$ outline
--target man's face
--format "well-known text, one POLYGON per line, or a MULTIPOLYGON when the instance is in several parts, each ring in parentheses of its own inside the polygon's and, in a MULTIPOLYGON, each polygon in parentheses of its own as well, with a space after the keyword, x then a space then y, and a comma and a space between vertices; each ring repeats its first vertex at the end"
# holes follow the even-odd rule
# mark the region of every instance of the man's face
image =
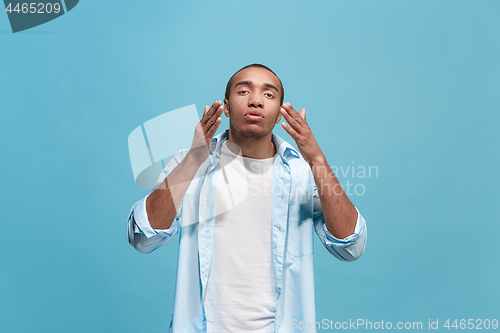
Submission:
POLYGON ((271 132, 275 124, 279 122, 281 118, 280 109, 280 97, 282 93, 280 87, 280 83, 278 79, 274 74, 263 68, 255 67, 251 67, 241 71, 235 75, 231 88, 229 97, 230 103, 226 98, 224 101, 225 105, 224 112, 226 116, 230 118, 230 126, 244 138, 251 139, 258 139, 271 132))

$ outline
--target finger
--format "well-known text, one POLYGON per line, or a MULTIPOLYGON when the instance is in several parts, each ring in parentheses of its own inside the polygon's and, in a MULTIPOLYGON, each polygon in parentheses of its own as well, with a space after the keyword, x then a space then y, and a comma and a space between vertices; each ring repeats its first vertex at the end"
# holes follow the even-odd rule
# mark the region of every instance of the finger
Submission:
POLYGON ((281 123, 281 124, 284 130, 296 141, 298 139, 299 135, 294 129, 289 126, 284 122, 281 123))
POLYGON ((288 114, 296 121, 299 126, 302 126, 303 124, 303 119, 299 114, 293 107, 289 102, 285 102, 287 103, 284 103, 282 107, 283 107, 288 114))
POLYGON ((303 119, 305 122, 306 120, 306 110, 304 107, 302 110, 301 108, 300 115, 303 119))
POLYGON ((207 112, 204 115, 202 119, 202 126, 204 126, 207 122, 213 115, 218 109, 222 104, 222 103, 219 99, 218 101, 214 101, 214 102, 207 112))
POLYGON ((282 114, 286 121, 288 122, 289 126, 293 128, 296 132, 300 133, 301 129, 301 126, 296 119, 291 116, 286 110, 287 109, 282 108, 281 111, 282 114))
POLYGON ((210 127, 206 133, 205 136, 207 139, 211 140, 218 128, 222 120, 222 118, 220 117, 218 117, 213 125, 213 126, 210 127))
POLYGON ((217 110, 222 103, 218 100, 216 101, 213 102, 213 103, 206 114, 207 119, 211 117, 217 110))
POLYGON ((207 119, 205 124, 203 127, 204 133, 205 133, 214 125, 216 121, 220 118, 223 111, 223 107, 221 104, 219 107, 213 115, 208 118, 207 119))
POLYGON ((289 112, 290 112, 291 115, 298 115, 298 113, 295 109, 291 104, 292 103, 287 102, 282 105, 282 107, 283 107, 289 112))

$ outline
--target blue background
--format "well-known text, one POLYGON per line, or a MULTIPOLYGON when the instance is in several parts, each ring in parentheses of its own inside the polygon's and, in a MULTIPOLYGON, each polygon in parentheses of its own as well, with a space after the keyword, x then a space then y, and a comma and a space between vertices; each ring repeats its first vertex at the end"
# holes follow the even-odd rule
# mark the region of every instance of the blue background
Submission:
MULTIPOLYGON (((222 98, 227 80, 239 67, 256 62, 270 66, 281 78, 285 87, 285 101, 307 109, 307 119, 331 166, 377 166, 379 177, 363 178, 339 175, 341 183, 364 184, 365 194, 349 196, 367 220, 369 236, 365 254, 355 263, 342 263, 329 254, 316 237, 315 258, 317 320, 349 321, 360 318, 374 322, 422 321, 425 329, 430 319, 442 325, 446 319, 500 319, 499 179, 498 143, 500 67, 500 1, 458 1, 277 1, 228 2, 115 1, 80 1, 70 13, 39 27, 13 35, 6 14, 0 14, 0 70, 2 239, 0 245, 0 331, 5 332, 167 332, 172 311, 178 238, 147 256, 136 252, 127 242, 126 219, 131 206, 148 192, 135 185, 128 155, 127 136, 138 125, 167 111, 195 103, 200 114, 205 105, 222 98)), ((276 133, 291 142, 291 138, 277 125, 276 133)), ((220 130, 228 127, 225 117, 220 130)))

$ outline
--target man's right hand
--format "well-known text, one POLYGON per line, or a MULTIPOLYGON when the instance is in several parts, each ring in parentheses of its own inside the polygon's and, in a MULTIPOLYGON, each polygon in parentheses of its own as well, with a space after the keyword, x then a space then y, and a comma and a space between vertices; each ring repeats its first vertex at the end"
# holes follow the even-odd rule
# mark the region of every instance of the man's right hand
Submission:
POLYGON ((192 154, 196 161, 202 164, 207 158, 209 156, 211 141, 221 122, 221 116, 223 109, 222 101, 218 100, 213 103, 211 107, 207 105, 205 108, 203 116, 199 123, 196 125, 192 145, 189 153, 192 154))

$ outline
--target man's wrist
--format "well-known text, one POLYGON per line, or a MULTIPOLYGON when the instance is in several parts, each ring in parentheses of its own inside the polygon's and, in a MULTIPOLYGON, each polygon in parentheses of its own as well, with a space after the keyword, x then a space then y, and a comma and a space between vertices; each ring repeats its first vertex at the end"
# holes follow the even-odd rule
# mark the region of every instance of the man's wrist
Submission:
POLYGON ((327 161, 325 156, 321 153, 316 156, 309 161, 309 164, 312 169, 316 167, 323 166, 327 165, 327 161))
POLYGON ((187 164, 192 165, 199 167, 203 164, 208 157, 209 155, 207 152, 206 156, 199 156, 199 154, 194 153, 191 149, 187 154, 184 160, 187 164))

